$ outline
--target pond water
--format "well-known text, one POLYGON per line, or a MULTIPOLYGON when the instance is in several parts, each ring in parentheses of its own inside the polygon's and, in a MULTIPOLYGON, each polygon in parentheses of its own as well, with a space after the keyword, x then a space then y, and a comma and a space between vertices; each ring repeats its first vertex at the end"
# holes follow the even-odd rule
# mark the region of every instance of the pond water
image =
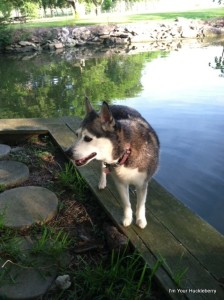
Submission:
POLYGON ((99 55, 93 58, 82 60, 75 54, 70 51, 58 53, 46 53, 30 56, 0 56, 0 118, 57 117, 67 115, 76 115, 83 116, 83 99, 86 94, 93 100, 97 108, 101 100, 107 100, 111 103, 116 103, 128 105, 138 109, 157 131, 161 142, 161 160, 159 170, 155 177, 162 185, 190 208, 222 233, 224 233, 224 91, 224 75, 221 69, 217 68, 218 59, 223 55, 223 43, 206 46, 187 46, 177 51, 156 51, 124 56, 116 55, 99 55))

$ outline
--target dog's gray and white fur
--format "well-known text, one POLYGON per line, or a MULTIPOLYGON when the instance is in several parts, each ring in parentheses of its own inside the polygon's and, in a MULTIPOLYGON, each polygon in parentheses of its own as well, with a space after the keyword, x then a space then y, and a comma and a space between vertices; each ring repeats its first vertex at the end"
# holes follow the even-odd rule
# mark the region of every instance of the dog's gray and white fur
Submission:
POLYGON ((124 210, 123 225, 128 227, 132 222, 132 211, 129 199, 129 184, 135 185, 137 195, 136 216, 136 224, 141 228, 145 228, 147 224, 145 213, 145 204, 147 193, 148 182, 157 169, 159 157, 159 140, 154 130, 142 116, 135 110, 126 106, 118 105, 109 105, 104 101, 99 114, 94 110, 87 97, 85 100, 86 111, 86 115, 80 127, 77 131, 77 141, 67 151, 67 155, 74 161, 77 166, 85 165, 94 159, 102 161, 102 168, 101 177, 99 183, 99 188, 103 190, 106 186, 106 172, 109 168, 119 192, 122 202, 124 210))

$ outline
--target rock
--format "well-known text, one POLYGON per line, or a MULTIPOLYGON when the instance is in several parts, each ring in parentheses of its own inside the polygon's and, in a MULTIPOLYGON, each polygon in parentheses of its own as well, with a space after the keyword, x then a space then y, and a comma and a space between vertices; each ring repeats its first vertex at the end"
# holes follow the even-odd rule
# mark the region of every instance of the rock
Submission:
POLYGON ((38 50, 38 45, 35 44, 35 43, 27 41, 21 41, 18 43, 19 44, 17 45, 22 47, 21 51, 23 52, 27 52, 33 50, 38 50))
POLYGON ((60 49, 64 47, 63 43, 58 43, 60 42, 56 43, 55 42, 54 47, 56 49, 60 49))
MULTIPOLYGON (((24 299, 22 300, 36 299, 46 293, 53 281, 55 277, 57 272, 55 267, 43 267, 44 272, 41 272, 41 270, 37 270, 33 268, 23 268, 19 266, 15 265, 11 265, 8 263, 5 268, 7 273, 11 276, 1 285, 0 290, 0 299, 6 299, 17 300, 24 299)), ((36 259, 35 263, 38 264, 38 259, 36 259)), ((0 258, 0 264, 2 264, 0 258)))
POLYGON ((61 29, 61 31, 60 35, 59 35, 62 41, 62 42, 66 42, 69 37, 69 32, 68 28, 64 27, 61 29))
POLYGON ((207 25, 202 28, 204 29, 201 29, 203 36, 208 37, 215 37, 224 35, 224 28, 218 28, 207 25))
POLYGON ((7 187, 10 187, 18 185, 24 182, 28 179, 29 175, 29 171, 28 167, 24 164, 20 162, 12 161, 0 161, 0 185, 7 187))
POLYGON ((42 254, 32 254, 31 250, 33 246, 33 242, 30 237, 24 237, 17 240, 15 247, 20 250, 23 255, 23 260, 32 263, 37 267, 25 267, 21 264, 13 264, 10 260, 6 261, 0 258, 0 264, 2 275, 2 279, 0 289, 0 299, 23 300, 35 299, 45 294, 51 285, 55 278, 57 273, 57 262, 51 258, 47 257, 42 254))
MULTIPOLYGON (((11 147, 7 145, 3 144, 0 144, 0 159, 4 158, 10 153, 11 149, 11 147)), ((1 181, 1 176, 0 179, 1 181)))
POLYGON ((171 40, 189 38, 196 38, 206 36, 220 37, 224 35, 223 20, 217 21, 217 19, 208 22, 197 21, 185 18, 177 18, 176 21, 145 22, 145 23, 121 25, 103 25, 76 27, 72 28, 68 27, 49 29, 35 29, 29 39, 31 41, 21 41, 18 43, 6 46, 5 50, 9 52, 19 52, 38 51, 43 49, 54 50, 63 49, 63 47, 76 47, 101 43, 107 46, 116 46, 116 44, 124 45, 128 43, 138 43, 149 42, 153 40, 171 40))
POLYGON ((182 29, 181 37, 184 38, 196 38, 198 33, 197 30, 191 28, 187 26, 183 28, 182 29))
POLYGON ((26 46, 19 48, 19 46, 16 50, 16 52, 29 52, 35 50, 33 46, 26 46))
POLYGON ((4 225, 8 227, 16 228, 21 229, 27 228, 36 223, 43 224, 50 220, 55 216, 57 212, 58 200, 54 193, 45 188, 34 186, 28 186, 26 187, 20 187, 11 189, 4 192, 0 194, 0 210, 3 214, 4 225))
POLYGON ((64 290, 68 289, 71 285, 70 276, 68 275, 60 275, 62 276, 58 276, 55 281, 56 286, 60 289, 63 290, 64 290))
POLYGON ((9 46, 6 46, 5 49, 7 52, 12 52, 14 49, 13 45, 9 46))
POLYGON ((44 45, 44 49, 55 50, 55 44, 50 44, 52 43, 48 44, 45 46, 44 45))
POLYGON ((12 148, 11 151, 13 153, 24 151, 24 148, 19 146, 12 148))
POLYGON ((106 239, 108 247, 112 250, 119 251, 126 251, 128 250, 129 242, 128 238, 123 234, 119 232, 117 228, 114 226, 106 225, 105 227, 106 235, 106 239))
POLYGON ((18 44, 23 47, 28 46, 34 45, 33 44, 27 41, 20 41, 18 44))

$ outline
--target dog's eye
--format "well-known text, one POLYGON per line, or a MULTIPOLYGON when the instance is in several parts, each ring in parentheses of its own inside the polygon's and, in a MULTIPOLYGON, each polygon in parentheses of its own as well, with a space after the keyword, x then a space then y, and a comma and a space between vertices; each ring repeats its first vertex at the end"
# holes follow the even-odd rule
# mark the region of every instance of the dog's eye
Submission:
POLYGON ((84 141, 87 142, 91 142, 92 140, 93 139, 88 136, 84 136, 84 141))

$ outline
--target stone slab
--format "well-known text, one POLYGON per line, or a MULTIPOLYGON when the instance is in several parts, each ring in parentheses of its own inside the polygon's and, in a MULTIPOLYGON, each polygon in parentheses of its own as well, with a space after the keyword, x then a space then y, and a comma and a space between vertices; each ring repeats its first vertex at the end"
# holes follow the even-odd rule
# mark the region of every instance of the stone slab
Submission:
POLYGON ((0 161, 0 185, 7 187, 12 187, 20 184, 24 182, 28 179, 29 175, 29 171, 28 167, 24 164, 20 162, 3 160, 4 161, 0 161))
POLYGON ((46 293, 46 292, 54 280, 56 276, 56 270, 51 269, 47 275, 43 276, 39 271, 32 268, 30 269, 22 269, 17 266, 13 266, 10 271, 11 278, 17 278, 16 282, 12 282, 5 285, 0 288, 0 299, 5 299, 16 300, 23 299, 21 300, 30 299, 36 299, 46 293))
POLYGON ((11 151, 11 147, 7 145, 3 144, 0 144, 0 159, 2 159, 6 157, 10 152, 11 151))
POLYGON ((52 192, 47 189, 42 187, 32 186, 28 186, 24 187, 20 187, 11 189, 4 192, 0 194, 0 211, 3 215, 3 219, 4 225, 8 227, 22 229, 27 228, 36 223, 40 224, 44 224, 50 220, 55 216, 57 212, 58 200, 56 195, 52 192))
POLYGON ((0 258, 0 266, 3 272, 2 283, 0 287, 0 299, 6 299, 15 300, 36 299, 46 293, 46 292, 51 285, 55 278, 57 274, 57 265, 55 260, 47 258, 43 255, 33 255, 29 252, 32 248, 33 242, 29 237, 19 238, 17 246, 31 262, 35 267, 24 266, 20 263, 16 264, 11 263, 11 261, 6 262, 6 260, 0 258))

